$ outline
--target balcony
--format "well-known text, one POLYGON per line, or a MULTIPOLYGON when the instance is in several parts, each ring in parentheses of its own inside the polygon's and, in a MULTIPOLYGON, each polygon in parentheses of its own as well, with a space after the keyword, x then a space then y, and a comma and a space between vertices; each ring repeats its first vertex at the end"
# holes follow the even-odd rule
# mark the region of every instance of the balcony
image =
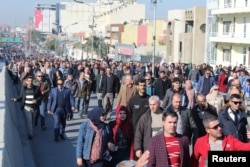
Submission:
POLYGON ((229 3, 225 3, 222 5, 218 5, 218 3, 214 3, 217 1, 210 2, 210 5, 207 5, 211 7, 209 8, 213 10, 212 11, 211 13, 214 15, 223 14, 235 14, 239 13, 237 14, 244 13, 250 13, 250 2, 240 1, 242 2, 229 3))
POLYGON ((250 35, 249 35, 246 33, 237 33, 225 32, 222 34, 223 33, 214 32, 212 33, 210 33, 210 38, 209 38, 211 42, 228 43, 246 44, 250 44, 250 35))

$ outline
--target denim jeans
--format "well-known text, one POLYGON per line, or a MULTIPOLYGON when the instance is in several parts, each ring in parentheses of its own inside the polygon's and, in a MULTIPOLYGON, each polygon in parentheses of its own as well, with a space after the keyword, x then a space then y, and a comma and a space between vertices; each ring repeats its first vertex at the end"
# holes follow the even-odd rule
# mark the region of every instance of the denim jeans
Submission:
POLYGON ((198 82, 192 81, 191 81, 193 88, 197 88, 198 82))
POLYGON ((47 103, 43 101, 42 100, 39 106, 37 114, 36 112, 35 121, 35 127, 37 125, 39 116, 40 116, 41 122, 41 127, 44 127, 45 125, 45 116, 47 105, 47 103))
POLYGON ((103 101, 102 94, 102 93, 97 93, 98 107, 99 107, 103 108, 102 102, 103 104, 102 99, 103 101))
POLYGON ((34 120, 36 113, 36 111, 35 110, 29 111, 25 109, 24 110, 26 120, 26 124, 28 135, 33 135, 33 130, 34 120))
POLYGON ((80 117, 81 116, 83 115, 83 113, 87 114, 84 112, 84 107, 86 104, 86 98, 82 97, 76 97, 75 100, 75 108, 78 109, 80 117))
POLYGON ((59 135, 63 135, 65 133, 66 121, 66 112, 62 109, 56 109, 55 113, 53 114, 54 122, 54 134, 55 138, 59 137, 59 135))

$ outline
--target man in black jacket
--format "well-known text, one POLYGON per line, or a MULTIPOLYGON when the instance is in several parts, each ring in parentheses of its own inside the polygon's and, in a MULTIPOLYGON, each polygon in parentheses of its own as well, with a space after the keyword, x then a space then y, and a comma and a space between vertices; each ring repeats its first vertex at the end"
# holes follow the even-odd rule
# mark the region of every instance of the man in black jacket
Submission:
POLYGON ((247 136, 247 132, 246 125, 248 125, 247 119, 247 115, 244 110, 243 112, 240 108, 241 102, 242 104, 241 96, 238 94, 233 94, 230 96, 229 103, 230 107, 227 108, 219 113, 219 119, 220 125, 222 129, 223 134, 227 135, 231 135, 243 142, 248 142, 247 136))
POLYGON ((176 128, 177 133, 188 137, 190 140, 192 136, 193 136, 197 137, 198 133, 197 131, 197 127, 194 120, 193 116, 191 114, 190 110, 189 110, 186 108, 181 106, 182 102, 182 95, 179 93, 174 93, 172 99, 172 104, 166 108, 166 112, 176 112, 178 116, 177 129, 176 128))
POLYGON ((102 80, 101 82, 102 88, 103 108, 107 119, 109 119, 111 115, 114 101, 115 95, 116 97, 119 91, 118 88, 118 78, 114 75, 111 72, 111 67, 107 67, 106 70, 106 75, 104 75, 102 80))
MULTIPOLYGON (((203 118, 207 115, 209 114, 214 116, 216 117, 218 116, 216 108, 208 103, 205 96, 201 93, 197 95, 196 100, 196 104, 193 108, 192 107, 191 114, 194 119, 196 126, 197 124, 198 132, 198 136, 196 137, 200 137, 206 134, 205 127, 203 125, 203 118)), ((197 138, 194 138, 193 141, 194 143, 197 138)))
POLYGON ((134 130, 135 132, 137 124, 141 116, 149 109, 149 105, 148 101, 149 97, 146 93, 146 84, 145 79, 140 79, 137 88, 138 95, 137 93, 136 95, 131 97, 128 103, 128 108, 131 113, 132 117, 132 122, 134 130))
POLYGON ((171 87, 171 83, 170 79, 168 79, 165 71, 163 70, 161 71, 160 72, 160 78, 156 80, 155 84, 156 92, 156 96, 157 94, 162 102, 165 96, 165 94, 168 88, 169 89, 171 87))
POLYGON ((37 103, 40 101, 41 97, 41 93, 39 89, 40 88, 33 85, 33 80, 32 76, 28 76, 25 81, 26 85, 21 87, 21 91, 18 97, 10 99, 14 102, 21 101, 21 109, 23 109, 25 113, 27 130, 28 132, 28 139, 31 140, 32 140, 33 136, 33 124, 34 120, 37 110, 37 103))

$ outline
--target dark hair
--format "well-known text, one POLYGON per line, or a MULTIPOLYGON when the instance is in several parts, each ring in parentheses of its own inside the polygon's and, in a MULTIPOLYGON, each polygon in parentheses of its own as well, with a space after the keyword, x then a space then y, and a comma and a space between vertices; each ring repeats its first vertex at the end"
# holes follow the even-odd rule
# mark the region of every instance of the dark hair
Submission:
POLYGON ((58 81, 62 81, 64 83, 63 79, 59 78, 58 80, 57 78, 57 84, 58 82, 58 81))
POLYGON ((107 69, 111 69, 110 65, 109 67, 108 65, 106 68, 107 71, 107 69))
POLYGON ((209 125, 210 122, 218 120, 219 119, 215 116, 210 114, 205 114, 203 118, 203 124, 206 129, 207 127, 208 129, 209 125))
POLYGON ((176 112, 172 111, 165 111, 162 115, 162 121, 166 121, 165 120, 167 116, 176 117, 178 120, 178 116, 176 112))
POLYGON ((241 99, 241 96, 238 94, 231 94, 229 99, 231 100, 235 98, 237 99, 241 99))
POLYGON ((138 81, 138 85, 140 83, 146 83, 146 80, 143 78, 142 78, 138 81))
POLYGON ((33 77, 34 76, 30 75, 25 78, 27 79, 33 79, 33 77))
POLYGON ((105 69, 104 68, 100 68, 100 72, 101 71, 105 72, 105 69))
POLYGON ((163 70, 162 70, 159 72, 165 74, 167 73, 163 70))

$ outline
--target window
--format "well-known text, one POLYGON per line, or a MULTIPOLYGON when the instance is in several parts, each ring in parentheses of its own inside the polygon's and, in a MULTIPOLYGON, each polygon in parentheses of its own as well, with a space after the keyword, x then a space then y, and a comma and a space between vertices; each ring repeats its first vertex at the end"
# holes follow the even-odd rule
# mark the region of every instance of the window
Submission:
POLYGON ((232 5, 232 1, 230 0, 224 0, 224 7, 226 8, 230 8, 232 5))
POLYGON ((200 27, 201 32, 204 33, 206 32, 206 24, 202 24, 200 27))
POLYGON ((171 57, 172 53, 172 41, 170 41, 169 54, 171 57))
POLYGON ((179 42, 179 51, 181 54, 182 50, 182 42, 179 42))
POLYGON ((243 48, 243 64, 246 65, 246 60, 247 48, 243 48))
POLYGON ((230 62, 231 54, 231 53, 230 49, 223 49, 223 61, 228 62, 230 62))
POLYGON ((230 31, 231 23, 231 21, 224 21, 223 24, 223 35, 229 35, 230 31))
POLYGON ((244 33, 243 34, 245 39, 246 35, 247 24, 247 20, 246 17, 243 18, 244 28, 244 33))

